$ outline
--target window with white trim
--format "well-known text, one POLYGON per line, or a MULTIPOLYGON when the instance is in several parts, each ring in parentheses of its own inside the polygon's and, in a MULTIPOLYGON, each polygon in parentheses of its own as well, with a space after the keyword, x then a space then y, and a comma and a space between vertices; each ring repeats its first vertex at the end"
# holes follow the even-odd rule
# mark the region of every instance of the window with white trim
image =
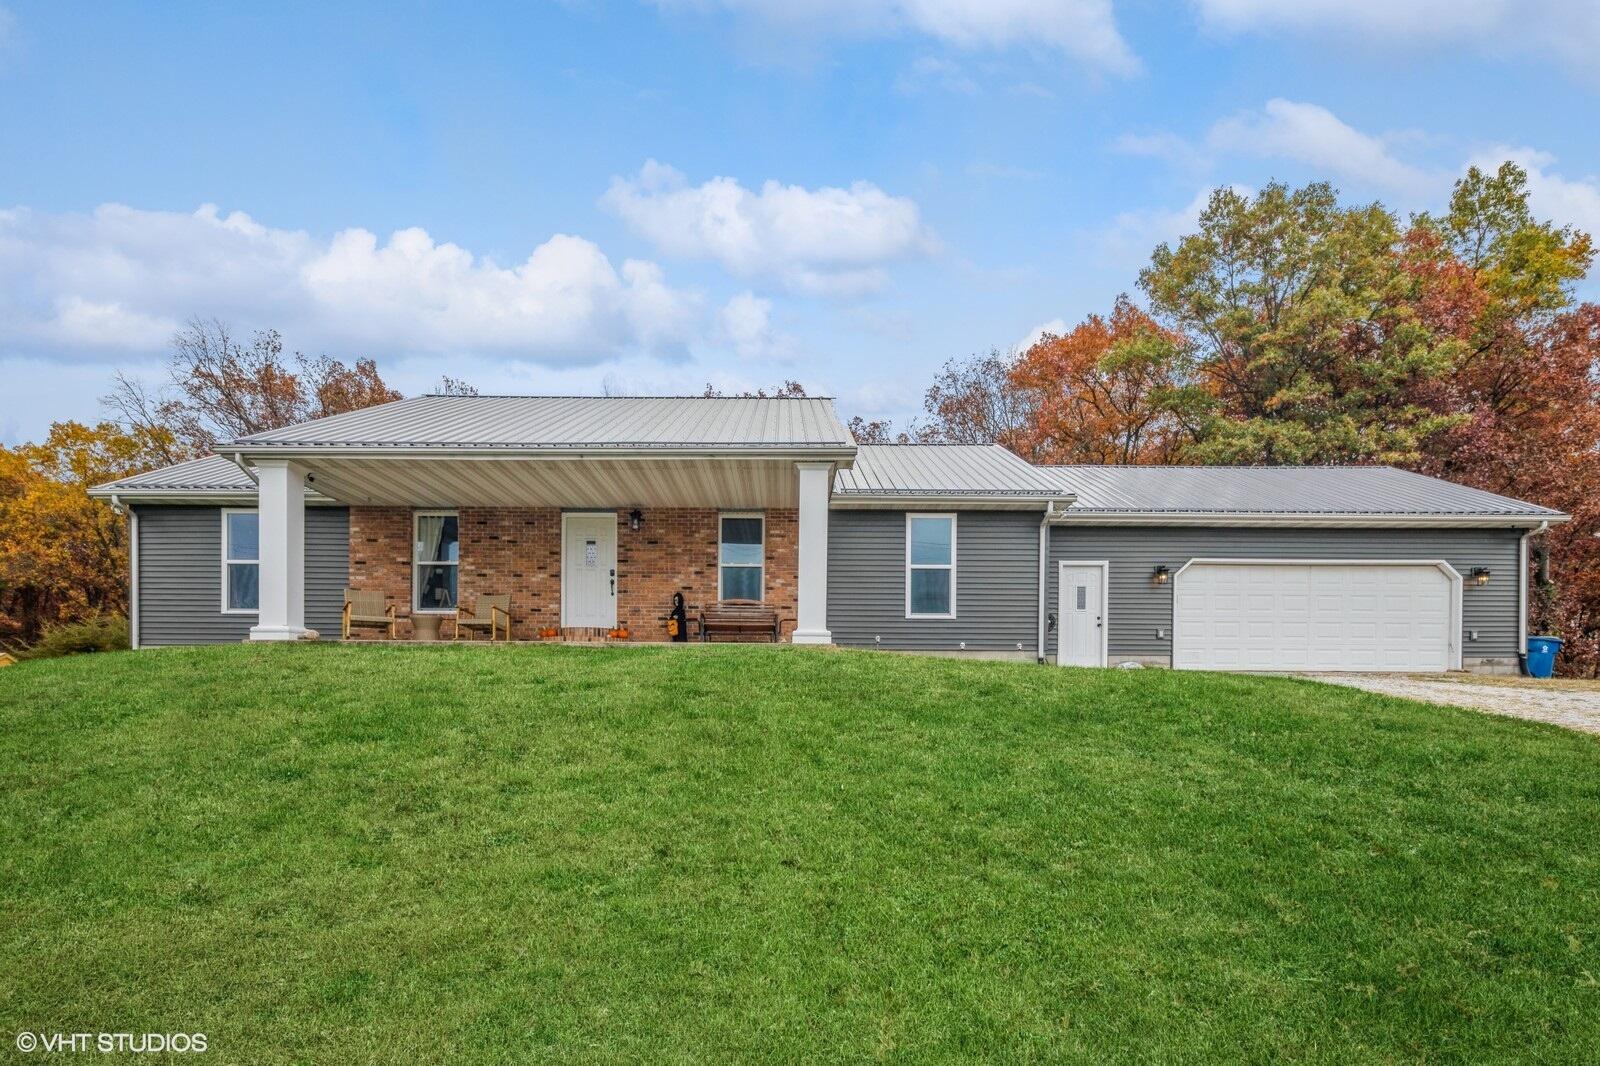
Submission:
POLYGON ((413 610, 423 613, 446 613, 456 610, 457 602, 459 557, 458 516, 455 511, 419 511, 414 513, 413 594, 413 610))
POLYGON ((906 519, 906 615, 915 618, 956 618, 956 516, 952 514, 922 514, 908 513, 906 519))
POLYGON ((719 600, 738 599, 760 601, 764 599, 764 517, 760 514, 724 514, 719 517, 719 600))
POLYGON ((224 613, 257 613, 259 609, 259 515, 255 509, 223 509, 221 514, 222 530, 222 609, 224 613))

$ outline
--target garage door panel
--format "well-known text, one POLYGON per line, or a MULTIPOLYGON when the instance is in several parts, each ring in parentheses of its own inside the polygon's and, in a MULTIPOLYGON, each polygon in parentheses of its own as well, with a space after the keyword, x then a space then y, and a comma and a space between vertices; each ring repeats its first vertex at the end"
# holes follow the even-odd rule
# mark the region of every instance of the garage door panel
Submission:
POLYGON ((1264 670, 1443 670, 1451 667, 1454 583, 1438 566, 1427 564, 1382 565, 1362 564, 1194 563, 1179 574, 1174 591, 1174 666, 1181 668, 1264 670))

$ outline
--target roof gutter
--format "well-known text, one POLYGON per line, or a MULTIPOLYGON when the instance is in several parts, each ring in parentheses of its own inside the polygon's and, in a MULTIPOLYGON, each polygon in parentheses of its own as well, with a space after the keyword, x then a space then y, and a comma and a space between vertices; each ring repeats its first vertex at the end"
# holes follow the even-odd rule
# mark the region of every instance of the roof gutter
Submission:
POLYGON ((923 507, 982 507, 992 509, 1037 510, 1042 504, 1048 514, 1059 514, 1052 509, 1058 503, 1071 503, 1076 497, 1061 494, 938 492, 921 491, 903 493, 834 491, 829 505, 834 509, 913 509, 923 507))
POLYGON ((1570 521, 1570 516, 1556 513, 1540 514, 1485 513, 1473 514, 1404 514, 1378 513, 1126 511, 1098 511, 1071 509, 1058 515, 1055 521, 1078 525, 1124 526, 1131 525, 1248 527, 1283 526, 1319 527, 1478 528, 1489 526, 1516 528, 1545 526, 1570 521))
POLYGON ((472 459, 509 460, 634 459, 668 460, 721 459, 760 459, 837 462, 845 466, 852 466, 857 451, 854 445, 784 446, 693 445, 687 446, 641 445, 614 446, 564 445, 468 445, 460 446, 317 444, 296 443, 281 445, 234 443, 232 453, 234 461, 274 458, 303 459, 472 459))
MULTIPOLYGON (((119 489, 91 488, 87 494, 92 498, 109 500, 114 508, 137 502, 177 504, 189 503, 215 505, 234 503, 254 504, 258 494, 253 487, 239 486, 223 488, 123 488, 119 489)), ((307 505, 314 505, 336 502, 320 494, 307 491, 307 505)))

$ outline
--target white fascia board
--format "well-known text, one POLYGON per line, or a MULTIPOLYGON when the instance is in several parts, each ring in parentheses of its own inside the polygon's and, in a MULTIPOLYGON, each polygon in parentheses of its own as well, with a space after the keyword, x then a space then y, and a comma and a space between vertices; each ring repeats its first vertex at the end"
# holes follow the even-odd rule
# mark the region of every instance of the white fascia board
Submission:
MULTIPOLYGON (((90 489, 88 495, 92 498, 110 499, 114 497, 121 502, 136 504, 170 504, 239 505, 255 506, 259 496, 254 489, 114 489, 90 489)), ((324 506, 338 503, 326 497, 307 491, 306 506, 324 506)))
POLYGON ((843 467, 852 467, 856 453, 855 446, 727 446, 705 445, 691 447, 558 445, 528 446, 513 445, 482 447, 361 445, 329 444, 268 446, 241 445, 229 451, 247 460, 277 459, 368 458, 516 460, 624 459, 637 460, 763 459, 831 462, 843 467))
POLYGON ((1075 497, 1068 495, 962 494, 958 493, 932 494, 841 493, 836 491, 831 497, 830 508, 836 510, 932 510, 956 508, 1002 510, 1014 510, 1036 512, 1071 503, 1075 497))
POLYGON ((1268 512, 1128 512, 1068 510, 1052 516, 1052 522, 1059 525, 1268 527, 1341 528, 1385 527, 1404 528, 1533 528, 1545 522, 1556 524, 1570 520, 1568 515, 1461 514, 1391 514, 1268 512))

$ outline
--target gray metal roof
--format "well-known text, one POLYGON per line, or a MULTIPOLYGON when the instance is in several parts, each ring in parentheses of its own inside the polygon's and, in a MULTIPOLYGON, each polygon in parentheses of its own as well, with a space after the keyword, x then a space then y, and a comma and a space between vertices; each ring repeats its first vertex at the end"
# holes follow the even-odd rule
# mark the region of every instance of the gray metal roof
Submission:
POLYGON ((751 398, 543 396, 421 396, 247 436, 236 442, 250 451, 264 447, 323 447, 525 449, 763 449, 854 448, 854 440, 837 416, 830 398, 751 398))
POLYGON ((937 496, 992 496, 1063 499, 1066 494, 1051 476, 997 445, 863 445, 858 448, 854 466, 835 475, 835 494, 840 497, 937 496))
POLYGON ((1558 511, 1408 471, 1387 467, 1191 467, 1169 466, 1060 466, 1039 468, 1077 496, 1072 512, 1168 514, 1240 514, 1416 516, 1497 516, 1559 519, 1565 517, 1558 511))
POLYGON ((198 493, 240 492, 253 494, 256 490, 254 482, 230 459, 220 456, 206 456, 125 478, 95 487, 92 491, 95 495, 108 495, 121 492, 132 493, 147 492, 198 493))

